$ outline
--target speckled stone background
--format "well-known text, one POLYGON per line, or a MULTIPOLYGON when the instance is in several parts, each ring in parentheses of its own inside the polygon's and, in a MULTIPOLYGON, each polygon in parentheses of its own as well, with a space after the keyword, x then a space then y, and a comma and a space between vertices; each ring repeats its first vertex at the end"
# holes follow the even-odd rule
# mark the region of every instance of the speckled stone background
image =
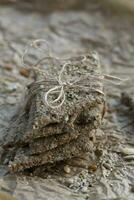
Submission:
POLYGON ((21 200, 33 200, 38 199, 42 200, 80 199, 78 200, 87 199, 92 200, 117 199, 134 200, 134 194, 130 191, 134 183, 134 159, 129 160, 125 160, 120 151, 120 146, 134 145, 134 122, 129 126, 123 127, 133 121, 133 116, 131 111, 121 103, 121 92, 133 92, 134 88, 133 84, 134 78, 134 12, 131 6, 131 10, 114 6, 113 9, 110 3, 104 4, 99 1, 90 0, 92 1, 70 0, 66 2, 62 0, 50 1, 37 0, 33 1, 11 1, 1 1, 0 8, 0 133, 1 143, 5 128, 10 125, 10 119, 15 113, 19 101, 22 97, 22 93, 24 93, 24 87, 30 80, 22 69, 21 56, 27 43, 35 39, 42 38, 46 39, 52 48, 53 53, 61 57, 68 56, 75 53, 87 51, 89 49, 97 50, 100 54, 102 66, 102 71, 106 74, 114 75, 127 80, 118 86, 105 81, 105 89, 107 97, 107 112, 100 132, 103 136, 102 143, 103 154, 101 160, 101 168, 97 172, 84 175, 87 182, 94 180, 90 186, 85 191, 73 189, 76 187, 69 188, 55 180, 51 179, 31 178, 27 177, 9 176, 11 177, 4 176, 4 170, 1 165, 0 176, 0 187, 10 192, 21 200))

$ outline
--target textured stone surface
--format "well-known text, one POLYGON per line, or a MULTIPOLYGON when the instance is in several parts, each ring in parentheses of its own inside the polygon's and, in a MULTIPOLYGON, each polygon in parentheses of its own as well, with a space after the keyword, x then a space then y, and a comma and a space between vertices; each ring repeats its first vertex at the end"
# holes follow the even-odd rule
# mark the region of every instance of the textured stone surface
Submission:
MULTIPOLYGON (((26 44, 30 41, 39 38, 43 38, 47 39, 53 48, 53 52, 61 56, 69 56, 73 53, 79 54, 79 51, 86 51, 90 49, 97 50, 101 56, 102 70, 107 74, 111 74, 122 78, 123 79, 128 78, 127 82, 115 87, 108 83, 106 89, 108 106, 107 111, 107 116, 102 127, 105 133, 102 131, 98 132, 98 139, 102 141, 98 143, 99 148, 101 146, 103 150, 97 150, 97 156, 102 155, 101 164, 98 164, 98 169, 95 173, 86 175, 85 179, 89 184, 88 191, 85 195, 80 192, 83 183, 82 179, 83 175, 77 176, 72 180, 71 190, 56 181, 47 180, 45 179, 22 177, 18 176, 13 179, 11 176, 7 177, 3 177, 5 171, 1 166, 0 171, 1 176, 8 185, 14 195, 20 199, 43 199, 45 198, 50 200, 55 198, 56 200, 67 199, 93 199, 97 200, 108 199, 133 199, 133 194, 131 190, 134 180, 133 160, 126 162, 120 154, 119 147, 122 144, 126 145, 133 144, 133 133, 134 127, 132 121, 133 119, 129 108, 121 104, 120 97, 122 92, 129 91, 130 93, 133 89, 134 59, 134 50, 133 46, 134 42, 133 32, 134 27, 133 14, 122 12, 119 7, 115 6, 117 9, 111 12, 111 4, 104 7, 92 0, 87 4, 82 2, 84 9, 80 9, 76 12, 69 10, 58 12, 57 8, 51 9, 55 12, 49 14, 36 12, 24 12, 24 7, 28 11, 38 7, 29 3, 22 4, 13 3, 7 6, 0 6, 0 44, 1 48, 0 55, 0 136, 1 140, 5 132, 5 127, 9 126, 12 117, 16 111, 16 105, 7 104, 7 96, 14 96, 18 102, 24 90, 24 86, 30 81, 28 79, 20 75, 19 70, 21 66, 21 55, 26 44), (4 67, 6 63, 11 63, 13 71, 8 72, 4 67), (106 141, 104 135, 106 134, 107 139, 106 141), (126 126, 128 123, 132 125, 126 126), (12 187, 15 183, 16 187, 12 187), (74 193, 73 187, 76 189, 74 193)), ((46 6, 38 5, 39 8, 46 9, 46 6)), ((57 6, 61 7, 58 3, 57 6)))

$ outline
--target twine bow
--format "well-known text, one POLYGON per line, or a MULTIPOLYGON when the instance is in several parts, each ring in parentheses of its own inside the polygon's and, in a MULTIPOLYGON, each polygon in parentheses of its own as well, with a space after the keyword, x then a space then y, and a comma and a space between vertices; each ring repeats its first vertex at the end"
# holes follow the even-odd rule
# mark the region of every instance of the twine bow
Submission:
MULTIPOLYGON (((54 79, 50 81, 51 80, 42 80, 35 82, 34 81, 35 90, 38 90, 38 86, 44 83, 45 82, 52 83, 56 84, 57 81, 57 85, 48 90, 44 95, 44 100, 48 107, 53 108, 51 109, 59 108, 62 106, 66 99, 65 90, 65 88, 78 88, 83 90, 85 88, 90 88, 90 86, 87 81, 89 77, 90 78, 93 78, 93 80, 99 79, 97 80, 102 80, 106 79, 114 84, 116 84, 118 85, 123 80, 117 77, 105 74, 101 75, 92 75, 88 73, 82 75, 74 80, 70 81, 62 80, 62 76, 65 70, 65 68, 72 62, 66 62, 62 67, 61 71, 59 73, 58 77, 56 81, 54 79), (49 96, 53 95, 54 94, 58 94, 58 97, 57 97, 53 100, 50 101, 49 96), (120 81, 117 84, 116 82, 116 81, 120 81), (83 81, 86 80, 85 82, 83 81)), ((46 49, 48 53, 44 57, 40 59, 34 64, 30 67, 28 68, 36 71, 36 70, 45 74, 45 72, 36 67, 39 66, 44 59, 55 59, 59 61, 61 60, 58 58, 56 58, 50 55, 50 49, 48 43, 43 39, 38 39, 34 41, 25 49, 23 56, 22 54, 22 62, 24 66, 26 66, 28 65, 24 63, 25 57, 28 53, 30 47, 32 47, 41 51, 46 50, 42 48, 41 49, 40 44, 43 43, 46 45, 47 49, 46 49)), ((98 85, 100 84, 96 85, 99 86, 99 89, 91 88, 91 90, 97 92, 102 95, 104 95, 103 91, 102 90, 102 85, 98 85)), ((87 58, 85 57, 87 56, 83 56, 82 62, 85 62, 87 58)), ((100 65, 99 59, 97 55, 98 63, 100 65)), ((96 55, 95 53, 95 59, 96 57, 97 53, 96 55)))
MULTIPOLYGON (((84 88, 88 88, 91 86, 83 83, 80 82, 82 82, 86 79, 90 77, 95 77, 94 75, 88 74, 85 75, 73 81, 62 81, 62 75, 65 70, 65 68, 69 65, 67 64, 72 64, 69 62, 67 63, 65 63, 62 68, 59 74, 57 82, 59 83, 57 84, 59 85, 55 86, 47 91, 44 96, 45 103, 50 107, 54 109, 57 108, 61 107, 63 104, 66 98, 65 91, 65 87, 70 88, 76 88, 76 87, 84 89, 84 88), (48 100, 48 96, 54 94, 54 93, 58 93, 59 94, 58 97, 51 101, 48 100), (58 103, 58 105, 55 105, 53 104, 58 103), (57 102, 61 101, 60 102, 60 103, 57 102)), ((101 90, 94 89, 94 91, 95 91, 103 95, 104 95, 103 91, 101 90)), ((99 76, 98 79, 103 79, 103 76, 99 76)), ((85 56, 84 59, 85 61, 85 56)))

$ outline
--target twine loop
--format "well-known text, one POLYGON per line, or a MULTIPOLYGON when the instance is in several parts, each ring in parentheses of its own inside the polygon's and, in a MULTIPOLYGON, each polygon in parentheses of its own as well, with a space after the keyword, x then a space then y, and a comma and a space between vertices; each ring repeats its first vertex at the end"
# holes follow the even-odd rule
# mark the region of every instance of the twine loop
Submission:
POLYGON ((58 80, 57 78, 58 85, 53 87, 46 92, 44 96, 45 103, 50 107, 54 109, 54 108, 58 108, 62 106, 66 98, 65 95, 65 87, 70 88, 68 87, 74 86, 74 85, 78 80, 78 79, 74 81, 70 82, 72 81, 62 81, 62 75, 64 72, 66 67, 70 64, 72 63, 69 62, 67 63, 65 63, 62 68, 60 72, 59 73, 58 80), (49 95, 56 94, 57 92, 58 96, 58 97, 51 101, 48 100, 49 95), (59 104, 55 105, 53 104, 57 103, 59 104), (59 101, 61 103, 58 103, 59 101))

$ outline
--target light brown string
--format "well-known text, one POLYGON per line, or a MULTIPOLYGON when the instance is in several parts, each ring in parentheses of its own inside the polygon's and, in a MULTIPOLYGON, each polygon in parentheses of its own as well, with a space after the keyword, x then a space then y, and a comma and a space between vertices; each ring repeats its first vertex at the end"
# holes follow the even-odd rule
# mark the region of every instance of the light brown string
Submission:
MULTIPOLYGON (((84 84, 84 79, 87 79, 89 77, 94 77, 90 74, 89 74, 83 77, 81 77, 71 82, 72 81, 62 81, 62 79, 61 79, 63 72, 64 74, 65 68, 71 63, 65 63, 62 68, 60 72, 59 71, 58 81, 57 79, 58 85, 53 87, 46 92, 44 96, 45 103, 50 107, 54 109, 54 108, 58 108, 62 106, 66 98, 65 93, 65 88, 69 89, 76 88, 83 89, 87 88, 90 88, 90 85, 88 85, 88 86, 84 84), (59 94, 58 97, 51 101, 48 100, 49 95, 55 94, 53 93, 57 93, 59 94), (58 105, 53 105, 56 103, 58 103, 58 105), (61 101, 60 102, 60 103, 57 102, 61 101)), ((99 93, 104 95, 104 93, 100 90, 95 90, 96 92, 100 92, 99 93)), ((98 77, 99 79, 101 78, 99 77, 98 77)))
MULTIPOLYGON (((104 95, 102 89, 95 89, 91 88, 91 85, 87 84, 87 81, 89 78, 101 80, 107 79, 109 81, 119 81, 118 85, 122 81, 121 79, 114 76, 103 74, 105 75, 92 75, 88 73, 84 74, 86 75, 81 75, 81 77, 80 78, 76 78, 76 80, 70 81, 65 81, 67 80, 62 81, 62 76, 69 64, 70 66, 71 62, 66 62, 62 67, 61 71, 59 73, 57 80, 55 80, 55 76, 53 79, 49 80, 45 80, 46 76, 45 77, 44 79, 33 83, 34 85, 34 90, 37 90, 42 88, 39 86, 43 85, 44 82, 47 82, 53 85, 53 84, 57 84, 44 93, 44 101, 47 106, 53 109, 56 109, 62 106, 66 99, 65 90, 66 89, 78 88, 79 89, 90 89, 94 91, 100 93, 98 94, 104 95), (56 94, 58 95, 55 99, 50 101, 48 97, 54 94, 56 94), (86 79, 86 84, 85 82, 86 79)), ((48 53, 49 54, 42 58, 33 65, 30 69, 37 70, 45 75, 46 75, 45 72, 44 71, 37 68, 38 65, 45 59, 53 59, 53 58, 50 54, 50 49, 48 52, 48 53)), ((37 43, 42 42, 43 42, 48 45, 47 46, 48 50, 49 48, 49 46, 46 41, 41 39, 39 39, 34 41, 30 44, 30 48, 31 47, 33 47, 42 51, 43 49, 39 47, 38 47, 37 43)), ((28 53, 29 47, 27 48, 26 48, 22 57, 22 62, 24 66, 28 66, 25 63, 25 57, 28 53)), ((84 62, 87 60, 86 56, 83 56, 82 60, 80 61, 84 62)), ((100 64, 99 62, 99 58, 98 60, 98 64, 100 64)))

